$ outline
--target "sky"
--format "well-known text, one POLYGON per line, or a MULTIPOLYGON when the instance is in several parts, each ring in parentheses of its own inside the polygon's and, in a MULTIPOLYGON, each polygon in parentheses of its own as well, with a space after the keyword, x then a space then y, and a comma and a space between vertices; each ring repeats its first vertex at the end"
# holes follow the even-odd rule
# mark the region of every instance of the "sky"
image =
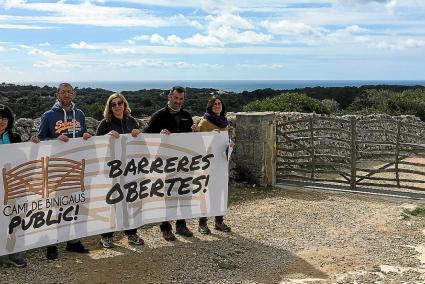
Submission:
POLYGON ((165 80, 425 80, 425 0, 218 0, 96 0, 92 1, 66 0, 0 0, 0 82, 95 81, 165 80))

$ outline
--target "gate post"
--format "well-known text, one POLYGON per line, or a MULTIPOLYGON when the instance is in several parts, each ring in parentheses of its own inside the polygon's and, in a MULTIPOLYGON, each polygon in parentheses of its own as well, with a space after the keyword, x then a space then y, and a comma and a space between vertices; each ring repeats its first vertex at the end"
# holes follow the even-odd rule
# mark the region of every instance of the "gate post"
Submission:
POLYGON ((356 177, 357 157, 357 153, 356 140, 357 136, 356 129, 356 118, 357 117, 353 116, 350 118, 351 146, 351 155, 350 159, 351 165, 350 188, 352 190, 356 190, 356 177))
POLYGON ((236 161, 239 174, 242 170, 244 175, 248 176, 251 181, 262 186, 272 185, 273 187, 276 183, 276 120, 274 112, 241 112, 236 114, 236 161))
POLYGON ((400 144, 401 126, 401 121, 398 117, 397 122, 397 135, 396 140, 395 159, 395 163, 396 177, 397 187, 400 188, 400 183, 399 166, 399 162, 400 144))

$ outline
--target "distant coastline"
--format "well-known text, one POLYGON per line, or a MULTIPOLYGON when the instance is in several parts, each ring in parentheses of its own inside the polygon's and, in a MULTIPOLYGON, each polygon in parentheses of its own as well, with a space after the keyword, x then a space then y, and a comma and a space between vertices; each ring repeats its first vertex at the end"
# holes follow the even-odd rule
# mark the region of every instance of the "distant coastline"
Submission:
MULTIPOLYGON (((79 88, 99 88, 112 91, 135 91, 145 89, 167 89, 175 85, 180 85, 192 88, 208 88, 238 93, 245 91, 253 91, 259 89, 288 90, 300 88, 315 87, 344 87, 349 86, 354 87, 358 87, 366 85, 382 85, 425 86, 425 80, 160 80, 156 81, 150 80, 140 81, 87 81, 83 82, 75 81, 70 81, 70 83, 79 88)), ((32 85, 42 87, 46 85, 51 87, 55 87, 61 82, 10 82, 19 85, 32 85)))

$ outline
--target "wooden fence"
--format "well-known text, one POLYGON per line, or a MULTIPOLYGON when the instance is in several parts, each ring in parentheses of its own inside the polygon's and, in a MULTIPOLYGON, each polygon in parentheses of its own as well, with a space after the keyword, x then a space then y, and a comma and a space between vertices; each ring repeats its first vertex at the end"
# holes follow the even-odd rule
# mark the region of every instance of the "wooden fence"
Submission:
POLYGON ((277 123, 277 179, 290 179, 307 180, 348 184, 354 191, 359 186, 393 187, 420 190, 425 190, 425 126, 418 123, 408 123, 398 119, 373 119, 369 118, 359 119, 355 117, 343 118, 316 116, 312 116, 307 118, 277 123))
POLYGON ((81 162, 63 158, 47 157, 43 157, 39 160, 35 160, 27 162, 8 170, 4 168, 2 169, 4 193, 4 204, 8 204, 8 200, 30 195, 38 195, 43 198, 49 197, 52 192, 63 190, 76 189, 84 191, 84 178, 85 162, 84 158, 81 162))

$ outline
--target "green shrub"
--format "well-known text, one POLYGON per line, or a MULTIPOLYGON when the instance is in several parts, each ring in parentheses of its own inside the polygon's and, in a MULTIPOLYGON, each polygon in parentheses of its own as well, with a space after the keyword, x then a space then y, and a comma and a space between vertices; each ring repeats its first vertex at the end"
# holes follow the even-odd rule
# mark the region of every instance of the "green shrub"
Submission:
POLYGON ((314 112, 320 114, 330 114, 330 110, 325 106, 318 100, 309 97, 304 94, 296 93, 284 93, 275 97, 255 101, 248 104, 244 107, 244 111, 265 111, 288 112, 302 112, 309 113, 314 112))

